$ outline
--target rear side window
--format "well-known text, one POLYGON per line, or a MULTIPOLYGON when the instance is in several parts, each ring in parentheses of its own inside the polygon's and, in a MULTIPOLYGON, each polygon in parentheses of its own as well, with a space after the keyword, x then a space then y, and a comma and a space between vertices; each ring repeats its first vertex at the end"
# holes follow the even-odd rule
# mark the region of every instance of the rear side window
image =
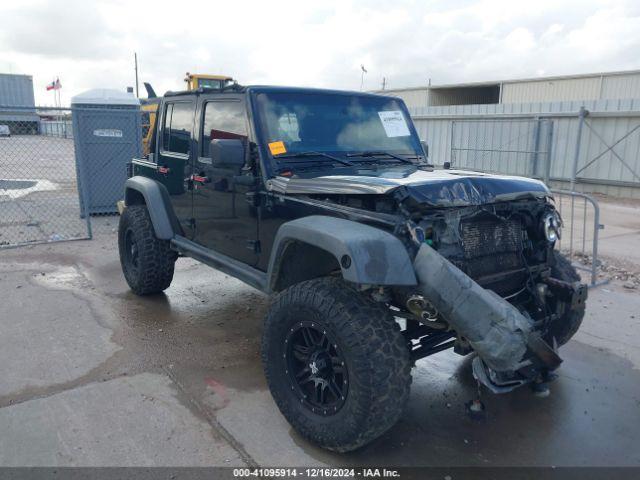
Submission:
POLYGON ((193 108, 191 103, 183 102, 178 103, 166 103, 165 110, 163 128, 163 136, 162 140, 163 150, 169 152, 185 154, 189 153, 191 134, 191 129, 193 114, 193 108))
POLYGON ((243 139, 247 137, 247 129, 245 117, 245 112, 243 103, 238 101, 217 101, 215 102, 209 102, 205 104, 203 128, 203 137, 202 156, 209 156, 209 148, 211 140, 218 139, 243 139))

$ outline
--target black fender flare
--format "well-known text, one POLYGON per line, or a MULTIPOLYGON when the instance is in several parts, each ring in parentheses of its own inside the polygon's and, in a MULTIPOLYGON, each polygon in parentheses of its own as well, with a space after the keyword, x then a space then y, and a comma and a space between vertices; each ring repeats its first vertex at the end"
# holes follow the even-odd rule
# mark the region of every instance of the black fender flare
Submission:
POLYGON ((125 196, 124 198, 126 206, 138 203, 139 194, 143 197, 149 213, 157 239, 170 240, 177 234, 181 233, 181 228, 172 206, 169 194, 165 186, 153 179, 141 176, 135 176, 126 180, 125 185, 125 196))
POLYGON ((417 282, 412 261, 406 248, 400 240, 392 234, 381 229, 353 221, 339 218, 319 215, 313 215, 286 222, 280 226, 272 247, 267 275, 267 291, 273 291, 277 283, 282 258, 287 246, 293 242, 302 242, 322 249, 333 255, 340 266, 343 278, 347 281, 359 284, 376 285, 415 286, 417 282))

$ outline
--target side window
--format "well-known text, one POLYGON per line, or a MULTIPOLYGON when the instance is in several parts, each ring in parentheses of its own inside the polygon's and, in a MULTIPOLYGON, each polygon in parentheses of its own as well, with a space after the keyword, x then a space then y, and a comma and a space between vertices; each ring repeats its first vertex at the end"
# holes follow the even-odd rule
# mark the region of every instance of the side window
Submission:
POLYGON ((162 140, 163 150, 170 152, 185 154, 189 153, 191 134, 191 127, 193 115, 193 108, 191 103, 182 102, 180 103, 166 103, 163 127, 163 136, 162 140))
POLYGON ((209 102, 205 104, 203 128, 202 156, 209 156, 209 148, 211 140, 218 139, 242 139, 247 137, 247 130, 244 106, 240 101, 219 101, 217 102, 209 102))
POLYGON ((163 133, 162 140, 162 150, 167 151, 169 150, 170 131, 171 119, 173 108, 173 104, 168 102, 165 106, 162 129, 163 133))

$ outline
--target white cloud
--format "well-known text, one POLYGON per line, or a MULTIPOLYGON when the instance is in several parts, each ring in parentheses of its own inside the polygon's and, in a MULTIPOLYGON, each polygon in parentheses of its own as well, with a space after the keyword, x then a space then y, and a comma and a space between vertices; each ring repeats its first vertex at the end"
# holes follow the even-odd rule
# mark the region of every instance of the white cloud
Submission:
POLYGON ((158 92, 182 88, 185 71, 230 74, 244 84, 271 83, 354 89, 360 88, 360 64, 366 65, 365 89, 378 88, 384 76, 390 88, 424 84, 431 78, 434 83, 443 83, 638 68, 635 51, 640 47, 640 3, 632 0, 542 0, 524 2, 493 0, 394 0, 327 0, 319 4, 289 0, 216 2, 195 0, 182 4, 166 0, 147 1, 105 0, 25 0, 0 4, 3 28, 0 32, 0 71, 33 74, 38 103, 53 102, 44 86, 58 75, 63 83, 63 100, 88 88, 107 87, 123 89, 134 84, 133 51, 138 53, 141 81, 149 81, 158 92))
POLYGON ((532 33, 527 29, 519 26, 507 35, 504 40, 506 48, 510 50, 521 54, 534 49, 536 45, 536 41, 532 33))

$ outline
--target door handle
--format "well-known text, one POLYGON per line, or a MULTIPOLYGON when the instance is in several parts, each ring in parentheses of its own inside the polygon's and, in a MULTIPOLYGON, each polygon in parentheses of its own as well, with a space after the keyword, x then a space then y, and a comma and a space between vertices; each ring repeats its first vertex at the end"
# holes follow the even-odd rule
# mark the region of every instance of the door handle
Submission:
POLYGON ((192 175, 190 178, 193 182, 202 184, 209 183, 210 183, 211 180, 208 177, 199 175, 192 175))

